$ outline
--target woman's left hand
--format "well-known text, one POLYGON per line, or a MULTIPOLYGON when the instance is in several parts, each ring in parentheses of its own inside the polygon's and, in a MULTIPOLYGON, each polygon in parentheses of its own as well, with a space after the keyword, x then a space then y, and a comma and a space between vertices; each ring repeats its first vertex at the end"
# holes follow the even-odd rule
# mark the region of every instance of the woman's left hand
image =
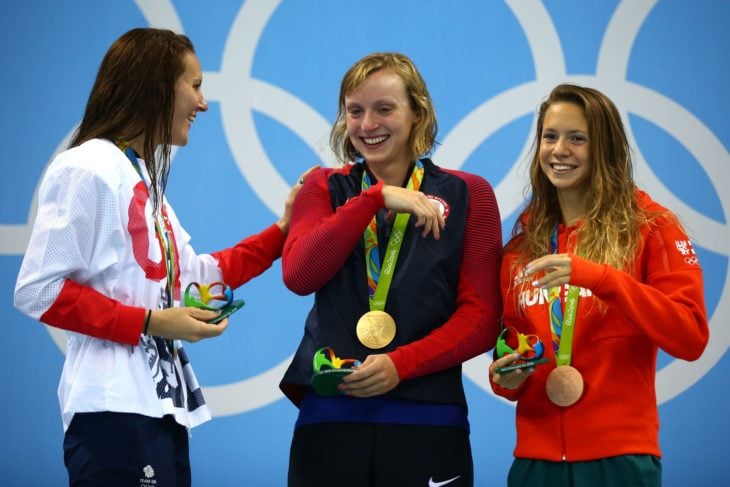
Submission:
POLYGON ((319 164, 311 167, 301 174, 296 184, 291 188, 286 200, 285 201, 284 215, 277 221, 277 224, 281 230, 285 235, 288 234, 290 220, 294 201, 300 189, 303 187, 305 179, 309 174, 320 167, 319 164))
POLYGON ((549 254, 534 260, 527 264, 522 275, 523 279, 532 279, 532 284, 534 287, 547 288, 569 284, 572 270, 572 258, 570 254, 549 254), (538 279, 534 279, 533 276, 544 271, 544 275, 538 279))
POLYGON ((343 382, 338 388, 344 394, 355 397, 370 397, 384 394, 395 388, 399 384, 400 380, 395 366, 390 358, 387 354, 378 354, 376 355, 369 355, 364 362, 351 373, 344 377, 343 382))

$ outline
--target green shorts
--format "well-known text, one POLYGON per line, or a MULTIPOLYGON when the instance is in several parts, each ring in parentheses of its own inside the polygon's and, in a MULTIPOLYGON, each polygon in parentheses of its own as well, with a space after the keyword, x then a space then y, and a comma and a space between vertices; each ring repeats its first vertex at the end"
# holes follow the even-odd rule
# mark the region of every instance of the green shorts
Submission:
POLYGON ((628 486, 637 487, 660 487, 662 470, 660 459, 651 455, 624 455, 590 461, 576 462, 556 462, 516 458, 511 466, 508 476, 508 487, 514 487, 620 487, 628 486))

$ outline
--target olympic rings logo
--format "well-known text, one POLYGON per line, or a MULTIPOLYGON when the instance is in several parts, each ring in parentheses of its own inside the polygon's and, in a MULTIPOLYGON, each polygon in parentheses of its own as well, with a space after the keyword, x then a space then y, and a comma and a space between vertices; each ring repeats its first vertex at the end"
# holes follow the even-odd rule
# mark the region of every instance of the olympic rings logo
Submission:
MULTIPOLYGON (((657 125, 683 144, 704 169, 712 185, 725 179, 724 168, 730 167, 730 156, 720 140, 704 124, 676 102, 648 88, 628 81, 626 75, 632 47, 642 25, 655 5, 655 0, 621 1, 606 29, 599 52, 595 76, 568 76, 562 47, 555 26, 544 5, 536 0, 506 0, 523 31, 535 60, 536 79, 510 88, 477 106, 446 134, 434 158, 446 168, 459 169, 482 143, 501 129, 526 114, 533 114, 536 106, 556 83, 567 81, 595 87, 607 93, 621 110, 636 157, 636 178, 648 186, 652 195, 689 220, 702 236, 698 241, 704 248, 721 255, 730 256, 730 233, 727 226, 700 213, 675 196, 652 171, 641 154, 628 121, 628 111, 657 125)), ((220 102, 224 134, 237 165, 259 199, 274 213, 278 213, 290 187, 271 162, 257 134, 253 113, 257 111, 286 126, 318 154, 325 166, 337 165, 330 149, 322 149, 322 141, 330 129, 330 122, 303 100, 252 75, 253 61, 261 36, 281 1, 247 0, 239 10, 226 40, 220 72, 204 72, 208 100, 220 102)), ((721 317, 730 317, 730 275, 726 275, 722 294, 710 322, 712 338, 702 357, 694 362, 673 361, 658 372, 656 386, 659 403, 667 401, 685 391, 716 364, 730 344, 730 331, 719 323, 721 317)), ((207 400, 215 415, 239 414, 265 406, 282 398, 277 386, 290 359, 284 356, 277 365, 253 377, 225 385, 203 388, 207 400)), ((532 137, 528 135, 512 167, 494 187, 502 215, 511 215, 522 203, 523 178, 518 172, 519 161, 524 161, 531 147, 532 137)), ((149 25, 185 32, 172 0, 135 0, 149 25)), ((25 225, 0 225, 4 238, 0 246, 0 254, 23 254, 30 234, 30 223, 25 225)), ((486 371, 491 358, 484 355, 465 363, 464 374, 482 389, 491 394, 486 371)), ((65 351, 65 338, 61 330, 49 327, 49 333, 60 348, 65 351)), ((715 186, 724 214, 730 214, 730 200, 715 186)), ((31 223, 37 210, 35 197, 28 217, 31 223)), ((72 129, 55 151, 66 147, 72 129)), ((698 260, 693 256, 686 262, 696 265, 698 260)))
POLYGON ((391 242, 396 245, 401 243, 404 234, 403 233, 400 229, 395 229, 392 234, 390 238, 391 242))

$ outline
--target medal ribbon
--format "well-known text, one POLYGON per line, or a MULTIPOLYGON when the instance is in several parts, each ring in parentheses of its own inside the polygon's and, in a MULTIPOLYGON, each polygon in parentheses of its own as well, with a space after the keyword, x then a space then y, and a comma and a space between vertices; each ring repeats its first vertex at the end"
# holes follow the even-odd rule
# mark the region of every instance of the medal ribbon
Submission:
MULTIPOLYGON (((377 225, 376 217, 375 215, 364 231, 365 256, 368 285, 370 310, 384 310, 388 292, 391 284, 398 256, 404 237, 408 221, 410 217, 410 213, 398 213, 395 218, 393 229, 389 238, 384 259, 384 267, 381 268, 378 248, 377 225)), ((422 161, 417 160, 414 168, 408 179, 406 188, 410 190, 419 191, 424 172, 422 161)), ((363 192, 371 187, 372 182, 367 171, 363 169, 362 186, 363 192)))
MULTIPOLYGON (((550 307, 549 319, 553 345, 553 349, 556 353, 556 363, 558 366, 565 365, 570 365, 572 353, 573 334, 580 294, 580 288, 576 286, 569 286, 566 298, 565 309, 565 316, 561 307, 560 290, 560 286, 555 286, 549 289, 549 298, 548 302, 550 307)), ((551 243, 552 253, 558 253, 557 224, 550 237, 551 243)))
MULTIPOLYGON (((155 230, 164 255, 167 281, 165 288, 165 303, 166 307, 174 307, 175 265, 175 248, 171 241, 170 237, 172 230, 166 217, 156 214, 154 216, 155 230), (160 219, 164 225, 164 231, 162 226, 160 219)), ((146 182, 138 162, 137 155, 133 148, 125 141, 121 140, 116 140, 117 147, 124 152, 143 182, 146 182)), ((166 339, 168 347, 175 357, 178 348, 174 340, 166 339)))

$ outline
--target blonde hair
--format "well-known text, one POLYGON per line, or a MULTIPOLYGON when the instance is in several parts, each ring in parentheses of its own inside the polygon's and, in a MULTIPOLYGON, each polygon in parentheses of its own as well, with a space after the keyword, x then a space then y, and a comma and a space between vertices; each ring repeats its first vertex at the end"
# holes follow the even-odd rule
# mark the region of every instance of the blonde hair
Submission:
POLYGON ((550 237, 561 216, 557 191, 540 167, 539 150, 545 115, 548 109, 556 103, 570 103, 580 108, 587 122, 591 164, 590 188, 584 224, 576 231, 577 244, 576 254, 591 261, 608 264, 617 269, 633 272, 634 259, 641 246, 640 227, 651 219, 639 206, 633 174, 633 166, 628 142, 619 112, 611 100, 602 93, 594 89, 568 84, 561 84, 553 89, 549 96, 539 107, 537 123, 530 168, 530 186, 531 198, 515 224, 508 250, 518 249, 519 255, 515 268, 520 267, 531 260, 551 252, 550 237))
POLYGON ((345 97, 357 89, 373 73, 382 70, 389 69, 403 80, 411 108, 416 115, 417 119, 409 138, 409 158, 414 160, 431 152, 437 132, 437 124, 435 112, 431 98, 424 81, 414 64, 407 56, 399 53, 382 52, 368 55, 356 62, 345 74, 342 80, 340 90, 337 116, 330 133, 330 145, 338 160, 343 163, 355 160, 361 156, 352 144, 347 134, 345 97))

